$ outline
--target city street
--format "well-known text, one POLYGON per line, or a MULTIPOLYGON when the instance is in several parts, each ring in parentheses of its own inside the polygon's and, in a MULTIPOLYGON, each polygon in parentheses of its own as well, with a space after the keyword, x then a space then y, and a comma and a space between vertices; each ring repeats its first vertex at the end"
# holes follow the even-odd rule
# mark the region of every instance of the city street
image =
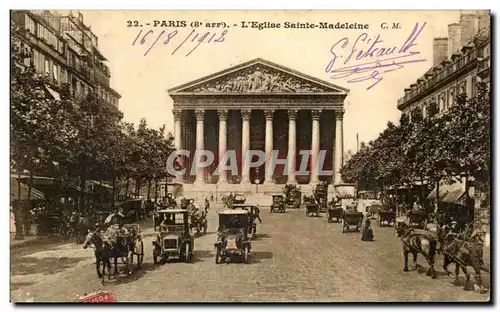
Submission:
MULTIPOLYGON (((153 264, 151 242, 154 236, 152 228, 144 226, 146 254, 142 268, 136 269, 130 277, 120 275, 103 286, 96 276, 92 249, 84 250, 72 243, 65 243, 19 247, 11 250, 11 297, 13 301, 67 301, 76 301, 78 296, 101 289, 111 290, 119 301, 148 302, 257 302, 313 301, 317 302, 374 301, 392 302, 397 301, 489 301, 489 295, 471 291, 463 291, 461 286, 453 286, 453 279, 443 273, 441 256, 437 261, 438 278, 434 280, 424 274, 413 270, 407 273, 403 272, 403 260, 401 245, 392 227, 380 228, 374 226, 375 242, 361 242, 359 233, 342 234, 340 224, 328 224, 324 218, 305 217, 304 209, 290 210, 283 214, 270 214, 268 207, 263 207, 261 214, 263 224, 258 224, 257 237, 253 242, 251 263, 247 265, 241 263, 215 264, 213 245, 216 238, 217 216, 214 208, 209 214, 209 231, 207 235, 195 240, 194 263, 168 263, 162 266, 153 264)), ((419 256, 419 264, 427 268, 425 260, 419 256)), ((484 257, 489 266, 489 251, 484 257)))

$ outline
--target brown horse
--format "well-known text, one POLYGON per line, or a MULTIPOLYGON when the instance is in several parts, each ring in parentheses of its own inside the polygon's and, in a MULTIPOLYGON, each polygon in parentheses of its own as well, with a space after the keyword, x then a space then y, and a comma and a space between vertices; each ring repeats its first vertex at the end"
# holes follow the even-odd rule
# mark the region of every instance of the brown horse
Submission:
POLYGON ((403 252, 405 265, 403 271, 408 272, 408 255, 410 252, 413 256, 413 262, 416 268, 417 266, 417 254, 419 253, 423 255, 429 264, 429 268, 426 275, 430 275, 432 278, 436 278, 436 274, 434 268, 437 240, 432 234, 426 231, 411 229, 405 222, 399 221, 395 224, 396 231, 403 244, 403 252))
POLYGON ((455 263, 455 285, 459 285, 459 281, 460 267, 467 278, 463 287, 464 290, 469 290, 470 278, 470 274, 466 267, 473 267, 475 274, 476 283, 479 287, 482 294, 486 291, 482 282, 481 271, 490 272, 484 265, 483 254, 483 248, 484 244, 480 235, 473 235, 470 239, 466 239, 459 234, 453 233, 447 225, 437 228, 438 239, 440 244, 439 250, 444 256, 443 269, 450 275, 448 268, 449 264, 455 263))

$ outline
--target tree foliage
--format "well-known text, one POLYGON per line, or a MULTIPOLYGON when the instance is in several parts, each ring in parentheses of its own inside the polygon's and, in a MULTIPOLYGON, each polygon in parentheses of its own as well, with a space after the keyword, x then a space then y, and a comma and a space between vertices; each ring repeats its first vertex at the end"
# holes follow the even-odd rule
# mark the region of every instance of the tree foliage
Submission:
POLYGON ((12 25, 13 37, 11 44, 11 67, 10 140, 12 169, 18 172, 49 176, 66 183, 78 180, 81 187, 85 187, 87 180, 109 181, 113 183, 132 178, 142 181, 149 181, 166 177, 166 161, 173 149, 173 138, 169 133, 165 133, 165 126, 155 130, 147 126, 146 120, 142 120, 137 128, 131 123, 124 122, 122 112, 101 99, 91 90, 83 96, 76 94, 68 84, 61 84, 47 76, 37 72, 31 61, 31 52, 20 49, 21 45, 15 39, 15 33, 19 31, 12 25))
POLYGON ((490 168, 490 94, 485 84, 478 84, 477 95, 468 99, 465 94, 457 96, 453 105, 446 111, 440 114, 434 102, 430 105, 424 118, 420 109, 415 109, 410 112, 412 123, 406 115, 402 115, 398 126, 389 122, 386 129, 373 141, 367 145, 363 144, 359 152, 352 157, 342 168, 342 174, 345 181, 352 182, 357 182, 360 189, 374 189, 374 187, 410 185, 416 181, 426 180, 438 183, 442 178, 474 177, 478 180, 487 182, 490 168))

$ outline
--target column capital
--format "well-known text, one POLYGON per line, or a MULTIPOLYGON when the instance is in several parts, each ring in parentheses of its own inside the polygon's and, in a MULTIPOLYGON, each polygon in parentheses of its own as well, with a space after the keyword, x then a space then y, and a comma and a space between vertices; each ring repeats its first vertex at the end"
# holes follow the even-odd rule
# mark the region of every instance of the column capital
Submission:
POLYGON ((343 114, 344 116, 345 110, 343 109, 341 110, 336 110, 334 111, 336 120, 342 120, 343 118, 343 114))
POLYGON ((266 109, 268 110, 264 110, 265 118, 267 120, 273 120, 274 114, 274 110, 272 109, 266 109))
POLYGON ((200 109, 196 109, 198 110, 195 110, 195 114, 197 122, 198 121, 203 121, 204 119, 204 115, 205 111, 200 109))
POLYGON ((298 110, 296 109, 290 109, 287 111, 289 120, 296 120, 298 112, 298 110))
POLYGON ((218 117, 220 121, 227 121, 228 110, 226 110, 220 109, 222 110, 217 110, 218 117))
POLYGON ((182 116, 182 110, 180 109, 173 109, 172 111, 174 116, 174 120, 181 120, 182 116))
POLYGON ((251 116, 251 112, 253 112, 249 109, 244 109, 240 111, 242 112, 241 113, 243 120, 250 120, 251 116))
POLYGON ((319 120, 322 112, 321 110, 313 110, 311 111, 312 119, 315 120, 319 120))

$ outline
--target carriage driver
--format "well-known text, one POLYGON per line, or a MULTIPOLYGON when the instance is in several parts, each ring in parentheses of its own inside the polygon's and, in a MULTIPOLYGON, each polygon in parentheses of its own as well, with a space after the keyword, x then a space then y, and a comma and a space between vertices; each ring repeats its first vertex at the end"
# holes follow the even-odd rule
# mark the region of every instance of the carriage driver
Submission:
POLYGON ((115 246, 115 249, 118 250, 123 246, 123 240, 124 238, 129 236, 129 233, 127 229, 123 227, 124 224, 122 216, 120 214, 116 214, 115 217, 115 223, 108 228, 107 234, 108 240, 111 244, 113 246, 115 246))

